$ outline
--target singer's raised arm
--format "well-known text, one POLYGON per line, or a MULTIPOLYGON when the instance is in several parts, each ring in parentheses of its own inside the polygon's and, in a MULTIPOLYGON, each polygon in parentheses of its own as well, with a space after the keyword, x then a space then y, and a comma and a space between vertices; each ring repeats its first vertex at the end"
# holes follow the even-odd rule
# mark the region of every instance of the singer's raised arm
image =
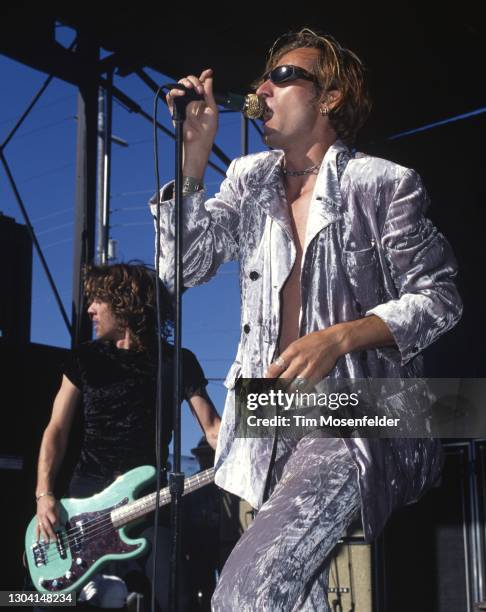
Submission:
MULTIPOLYGON (((193 286, 207 282, 216 272, 221 264, 238 258, 239 249, 240 203, 241 198, 239 194, 236 167, 238 163, 238 158, 229 165, 226 179, 222 182, 219 193, 206 201, 206 189, 196 191, 183 198, 183 282, 185 286, 193 286)), ((174 287, 175 219, 174 182, 164 186, 161 190, 160 221, 160 275, 167 288, 172 292, 174 287)), ((157 199, 155 194, 150 201, 151 213, 156 221, 156 207, 157 199)))

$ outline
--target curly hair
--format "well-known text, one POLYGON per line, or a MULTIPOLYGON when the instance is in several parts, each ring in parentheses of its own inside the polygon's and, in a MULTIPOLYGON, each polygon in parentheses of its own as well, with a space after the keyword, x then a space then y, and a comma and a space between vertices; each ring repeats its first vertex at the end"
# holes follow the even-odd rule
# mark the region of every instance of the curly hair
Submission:
MULTIPOLYGON (((109 265, 89 266, 84 269, 84 290, 87 303, 97 300, 108 303, 113 314, 120 324, 127 327, 135 350, 141 351, 153 347, 157 337, 156 331, 157 327, 155 283, 155 272, 143 264, 135 263, 119 263, 109 265)), ((173 317, 170 296, 162 283, 159 295, 159 302, 161 310, 161 335, 165 340, 170 335, 173 317)))
MULTIPOLYGON (((318 84, 316 84, 316 99, 320 98, 323 91, 338 90, 341 94, 341 99, 329 112, 328 117, 338 136, 348 145, 352 146, 356 138, 356 134, 365 122, 371 109, 371 101, 365 80, 365 69, 363 64, 356 54, 340 45, 332 36, 314 32, 308 28, 303 28, 299 31, 287 33, 277 39, 269 51, 265 69, 265 73, 273 69, 277 64, 282 56, 292 50, 299 48, 310 48, 319 50, 314 69, 318 84)), ((256 89, 262 82, 262 77, 252 84, 256 89)))

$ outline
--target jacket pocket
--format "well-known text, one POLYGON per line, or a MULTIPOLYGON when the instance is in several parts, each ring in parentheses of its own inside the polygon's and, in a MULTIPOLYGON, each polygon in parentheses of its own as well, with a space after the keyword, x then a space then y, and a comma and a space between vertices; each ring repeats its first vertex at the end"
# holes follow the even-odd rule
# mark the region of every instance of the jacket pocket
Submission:
POLYGON ((377 253, 374 244, 368 248, 360 250, 343 250, 343 255, 346 267, 349 271, 357 267, 362 268, 377 264, 377 253))
POLYGON ((371 247, 360 250, 343 250, 343 261, 355 301, 355 305, 359 314, 365 314, 366 311, 382 302, 384 293, 383 282, 381 277, 377 251, 374 244, 371 247))

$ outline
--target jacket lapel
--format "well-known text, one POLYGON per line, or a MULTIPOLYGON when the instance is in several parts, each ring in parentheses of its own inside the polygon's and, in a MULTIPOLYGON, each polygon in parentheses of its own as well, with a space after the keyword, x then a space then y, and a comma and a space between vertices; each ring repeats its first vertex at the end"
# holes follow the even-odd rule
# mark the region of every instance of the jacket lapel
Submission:
MULTIPOLYGON (((313 239, 321 230, 342 217, 341 211, 342 203, 336 160, 339 153, 348 151, 347 147, 338 139, 328 150, 322 162, 310 204, 304 252, 313 239)), ((293 234, 291 226, 286 197, 281 176, 280 166, 284 151, 275 150, 266 155, 261 164, 256 166, 248 177, 247 188, 250 193, 250 197, 284 230, 291 240, 293 240, 293 234)))
POLYGON ((253 201, 282 228, 291 240, 293 239, 285 192, 281 178, 280 166, 283 155, 283 151, 277 150, 269 151, 262 163, 253 168, 253 172, 248 176, 248 180, 246 186, 253 201))
POLYGON ((317 234, 323 230, 324 228, 342 218, 341 207, 342 209, 342 199, 337 168, 337 155, 342 152, 347 152, 347 148, 341 141, 337 140, 327 151, 320 168, 310 205, 306 231, 306 236, 304 250, 304 258, 307 248, 317 234))

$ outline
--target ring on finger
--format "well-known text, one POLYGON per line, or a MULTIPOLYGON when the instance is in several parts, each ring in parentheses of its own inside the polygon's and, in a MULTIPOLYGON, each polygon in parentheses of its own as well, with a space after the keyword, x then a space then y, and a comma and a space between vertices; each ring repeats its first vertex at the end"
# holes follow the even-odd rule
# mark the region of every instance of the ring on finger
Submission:
POLYGON ((307 379, 303 377, 299 376, 297 376, 294 380, 294 386, 297 387, 301 387, 306 385, 307 383, 307 379))
POLYGON ((285 370, 287 367, 285 360, 280 356, 275 360, 274 364, 281 368, 282 368, 285 370))

